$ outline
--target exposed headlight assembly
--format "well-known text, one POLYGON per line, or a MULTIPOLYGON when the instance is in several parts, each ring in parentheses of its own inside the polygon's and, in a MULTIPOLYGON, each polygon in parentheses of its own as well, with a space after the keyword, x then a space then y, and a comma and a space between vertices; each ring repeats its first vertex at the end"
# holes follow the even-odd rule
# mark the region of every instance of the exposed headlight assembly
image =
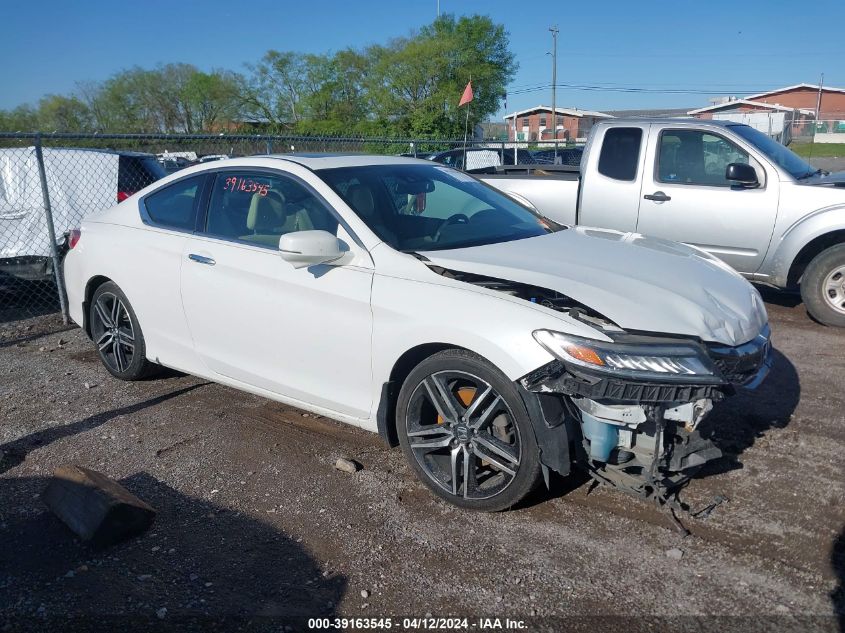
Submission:
POLYGON ((723 383, 705 351, 692 344, 668 342, 651 344, 605 342, 582 338, 548 330, 537 330, 532 333, 538 343, 558 359, 564 362, 615 376, 640 380, 705 383, 723 383))

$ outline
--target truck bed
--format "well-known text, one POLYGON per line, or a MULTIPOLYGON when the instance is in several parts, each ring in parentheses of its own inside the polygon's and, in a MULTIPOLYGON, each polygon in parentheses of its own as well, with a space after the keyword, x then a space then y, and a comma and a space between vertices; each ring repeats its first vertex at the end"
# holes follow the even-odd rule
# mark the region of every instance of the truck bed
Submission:
POLYGON ((516 165, 500 167, 493 173, 475 174, 484 182, 507 193, 523 198, 536 208, 541 214, 559 223, 576 224, 577 202, 581 176, 579 168, 574 166, 544 165, 516 165))

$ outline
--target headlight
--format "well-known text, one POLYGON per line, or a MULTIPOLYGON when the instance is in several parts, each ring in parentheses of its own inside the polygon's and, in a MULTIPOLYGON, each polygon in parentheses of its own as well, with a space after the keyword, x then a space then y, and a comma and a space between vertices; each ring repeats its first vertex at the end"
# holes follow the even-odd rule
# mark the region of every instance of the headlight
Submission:
POLYGON ((605 342, 582 338, 547 330, 537 330, 532 333, 537 342, 548 351, 563 362, 626 378, 698 382, 723 382, 716 374, 716 369, 704 352, 692 344, 676 343, 636 344, 605 342))

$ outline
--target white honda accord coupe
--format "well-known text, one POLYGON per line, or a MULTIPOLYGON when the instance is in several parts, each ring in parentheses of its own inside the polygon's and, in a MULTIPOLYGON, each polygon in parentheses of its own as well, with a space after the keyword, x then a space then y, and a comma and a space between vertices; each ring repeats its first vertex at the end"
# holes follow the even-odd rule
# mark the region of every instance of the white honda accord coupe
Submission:
POLYGON ((714 403, 741 388, 754 388, 769 370, 770 346, 766 311, 756 290, 718 260, 695 248, 633 234, 558 225, 513 199, 459 171, 415 159, 344 155, 284 155, 221 160, 175 173, 105 211, 87 217, 72 237, 64 268, 71 315, 94 342, 104 365, 117 379, 137 380, 158 366, 170 367, 380 433, 390 445, 400 444, 412 469, 431 490, 459 507, 496 511, 513 506, 553 470, 565 475, 578 465, 599 481, 645 497, 666 498, 705 462, 720 458, 720 450, 695 430, 714 403))

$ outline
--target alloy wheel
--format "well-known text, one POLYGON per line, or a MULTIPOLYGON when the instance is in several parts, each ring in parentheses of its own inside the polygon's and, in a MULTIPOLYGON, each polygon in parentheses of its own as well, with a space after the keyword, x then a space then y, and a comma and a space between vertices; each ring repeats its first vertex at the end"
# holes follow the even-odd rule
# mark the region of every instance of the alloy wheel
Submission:
POLYGON ((102 359, 111 369, 119 373, 126 371, 133 362, 135 350, 135 333, 131 318, 122 300, 112 293, 104 292, 98 296, 94 304, 92 323, 92 335, 102 359))
POLYGON ((511 411, 502 396, 486 381, 473 374, 462 371, 440 371, 426 376, 416 387, 411 396, 405 421, 409 445, 413 456, 428 478, 447 493, 469 500, 487 499, 501 493, 512 483, 520 467, 522 445, 518 427, 511 411))

